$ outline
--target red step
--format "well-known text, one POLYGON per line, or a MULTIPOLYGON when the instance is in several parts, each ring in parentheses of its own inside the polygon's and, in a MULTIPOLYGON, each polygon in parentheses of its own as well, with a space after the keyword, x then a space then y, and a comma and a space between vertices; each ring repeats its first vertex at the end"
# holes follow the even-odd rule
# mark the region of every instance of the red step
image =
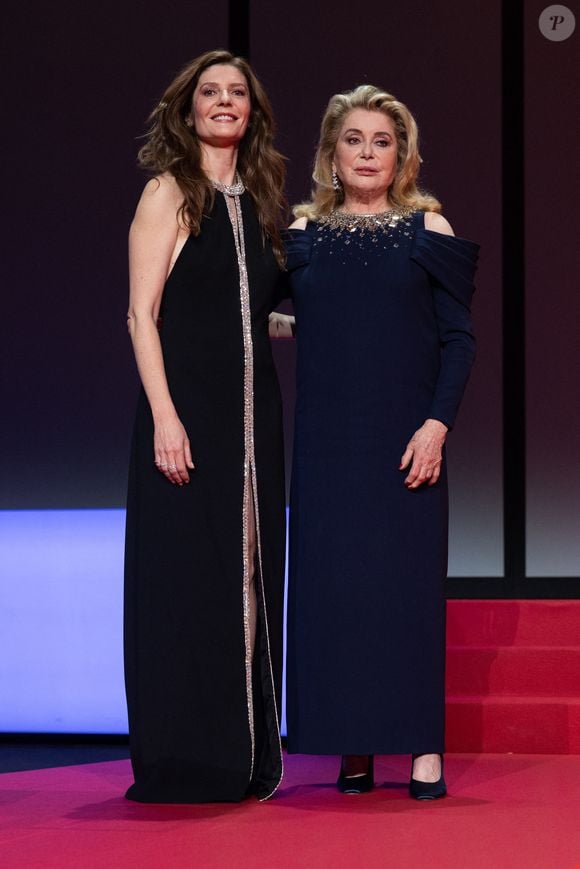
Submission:
POLYGON ((539 646, 571 646, 580 645, 580 600, 451 600, 447 606, 447 638, 448 646, 539 646))
POLYGON ((447 750, 460 752, 580 753, 580 601, 485 601, 449 601, 447 630, 447 750))
POLYGON ((572 698, 510 698, 493 696, 483 697, 451 697, 447 696, 447 724, 446 747, 448 751, 463 752, 569 754, 580 754, 580 701, 572 698))
POLYGON ((500 647, 491 648, 461 647, 447 647, 447 693, 451 695, 556 696, 578 697, 580 693, 580 647, 500 647))

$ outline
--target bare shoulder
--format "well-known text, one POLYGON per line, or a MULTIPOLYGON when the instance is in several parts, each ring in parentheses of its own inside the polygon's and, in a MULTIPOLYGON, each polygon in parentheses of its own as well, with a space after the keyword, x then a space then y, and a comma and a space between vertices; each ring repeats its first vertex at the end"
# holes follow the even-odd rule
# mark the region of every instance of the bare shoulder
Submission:
POLYGON ((424 216, 425 229, 447 235, 453 236, 454 232, 450 224, 444 216, 435 212, 426 212, 424 216))
POLYGON ((135 217, 135 222, 144 223, 163 221, 170 219, 177 220, 177 212, 183 200, 183 195, 174 177, 167 172, 151 179, 146 183, 137 207, 135 217))
POLYGON ((298 217, 288 228, 293 229, 305 230, 308 222, 306 217, 298 217))
POLYGON ((150 179, 145 185, 143 193, 143 198, 155 198, 159 199, 170 198, 174 198, 182 196, 179 186, 174 176, 166 172, 150 179))

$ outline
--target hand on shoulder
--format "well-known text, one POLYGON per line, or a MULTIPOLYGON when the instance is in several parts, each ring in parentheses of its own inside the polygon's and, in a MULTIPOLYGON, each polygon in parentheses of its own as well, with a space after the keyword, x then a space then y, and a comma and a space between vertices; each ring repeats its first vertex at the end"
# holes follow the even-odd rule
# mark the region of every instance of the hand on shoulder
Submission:
POLYGON ((439 213, 433 212, 425 212, 424 221, 425 229, 447 235, 453 236, 454 234, 452 227, 445 217, 439 213))
POLYGON ((299 217, 290 224, 289 229, 294 229, 305 230, 308 222, 306 217, 299 217))

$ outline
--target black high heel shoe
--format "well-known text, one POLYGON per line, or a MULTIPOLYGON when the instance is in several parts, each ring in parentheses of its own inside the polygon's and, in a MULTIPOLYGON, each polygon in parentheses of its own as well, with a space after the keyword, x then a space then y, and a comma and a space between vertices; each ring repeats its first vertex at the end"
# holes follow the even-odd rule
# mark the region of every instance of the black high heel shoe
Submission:
POLYGON ((416 780, 412 777, 414 760, 421 754, 412 754, 411 776, 409 786, 409 790, 410 796, 418 800, 434 800, 446 796, 447 790, 443 772, 444 760, 443 755, 440 754, 441 764, 441 774, 439 780, 435 782, 425 782, 416 780))
POLYGON ((368 764, 366 773, 361 775, 347 776, 344 773, 344 755, 341 763, 341 767, 339 776, 337 782, 337 787, 340 792, 347 794, 359 794, 371 791, 374 787, 374 755, 368 755, 368 764))

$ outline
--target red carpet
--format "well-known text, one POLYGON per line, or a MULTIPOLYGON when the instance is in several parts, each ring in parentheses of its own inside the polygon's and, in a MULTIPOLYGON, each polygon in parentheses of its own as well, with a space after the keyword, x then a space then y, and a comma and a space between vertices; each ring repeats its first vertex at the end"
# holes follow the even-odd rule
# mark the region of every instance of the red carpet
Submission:
POLYGON ((407 797, 408 758, 377 758, 376 776, 379 787, 371 794, 348 797, 334 790, 337 758, 288 757, 286 778, 274 799, 263 805, 253 800, 240 805, 172 806, 144 806, 125 801, 121 795, 131 779, 126 761, 0 775, 2 818, 0 826, 0 863, 2 869, 47 867, 171 869, 193 869, 267 866, 276 869, 336 867, 411 869, 580 869, 580 756, 449 756, 447 760, 447 779, 452 796, 436 803, 416 803, 407 797))
POLYGON ((244 869, 263 865, 277 869, 336 867, 403 869, 580 869, 580 601, 450 601, 448 611, 448 658, 447 691, 448 751, 475 753, 447 755, 446 776, 451 796, 436 803, 416 803, 407 796, 409 758, 377 758, 376 790, 360 797, 340 795, 336 790, 337 758, 288 757, 286 778, 274 799, 264 805, 252 800, 240 805, 144 806, 128 802, 121 796, 130 781, 129 763, 122 761, 0 775, 0 867, 107 869, 112 866, 145 869, 244 869))
POLYGON ((557 754, 580 753, 580 601, 463 600, 448 602, 447 659, 447 749, 458 752, 508 752, 557 754))

